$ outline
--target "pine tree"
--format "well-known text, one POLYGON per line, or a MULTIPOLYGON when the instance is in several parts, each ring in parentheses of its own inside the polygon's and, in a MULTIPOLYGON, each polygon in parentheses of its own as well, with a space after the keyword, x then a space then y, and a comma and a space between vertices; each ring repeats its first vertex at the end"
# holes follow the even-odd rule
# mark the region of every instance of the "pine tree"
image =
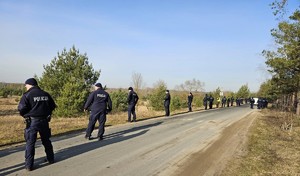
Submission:
POLYGON ((84 103, 90 91, 91 86, 97 81, 100 75, 100 70, 95 72, 91 64, 89 64, 87 54, 80 54, 78 49, 77 51, 74 45, 69 51, 65 49, 54 58, 49 65, 44 65, 44 71, 41 78, 38 79, 40 87, 50 93, 56 102, 57 106, 58 106, 54 113, 58 116, 62 116, 67 117, 76 116, 82 111, 84 103))

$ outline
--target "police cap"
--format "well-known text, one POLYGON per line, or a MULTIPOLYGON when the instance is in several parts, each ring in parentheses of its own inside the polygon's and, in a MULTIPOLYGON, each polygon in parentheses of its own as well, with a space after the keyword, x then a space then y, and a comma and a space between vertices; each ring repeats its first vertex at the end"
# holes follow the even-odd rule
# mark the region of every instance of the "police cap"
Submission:
POLYGON ((34 86, 37 86, 39 84, 37 82, 34 78, 30 78, 26 80, 25 83, 26 84, 34 86))
POLYGON ((102 88, 102 84, 100 83, 96 83, 95 86, 101 88, 102 88))

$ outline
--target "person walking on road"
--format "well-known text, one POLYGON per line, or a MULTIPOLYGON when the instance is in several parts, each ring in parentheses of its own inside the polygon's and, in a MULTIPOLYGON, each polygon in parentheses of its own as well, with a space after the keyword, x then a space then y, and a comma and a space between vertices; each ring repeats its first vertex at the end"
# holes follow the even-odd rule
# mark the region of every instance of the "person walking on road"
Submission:
POLYGON ((129 91, 127 99, 128 105, 128 122, 136 122, 136 118, 135 107, 139 99, 139 98, 136 92, 134 92, 132 87, 129 87, 128 89, 129 91), (133 116, 133 120, 131 120, 131 113, 133 116))
POLYGON ((188 104, 189 112, 192 112, 192 107, 193 95, 191 91, 188 96, 188 104))
POLYGON ((84 111, 87 111, 90 107, 91 112, 90 114, 88 126, 86 130, 86 133, 85 138, 89 140, 92 140, 91 135, 94 129, 96 121, 98 120, 99 124, 98 133, 97 137, 99 141, 103 139, 103 135, 105 131, 106 114, 112 110, 112 102, 110 98, 110 96, 107 92, 103 90, 101 83, 97 83, 94 88, 95 90, 91 93, 90 94, 84 106, 84 111))
POLYGON ((170 105, 171 97, 169 91, 170 90, 166 90, 166 95, 164 99, 164 104, 165 112, 165 116, 169 116, 170 114, 170 105))
POLYGON ((46 157, 49 164, 54 163, 54 155, 52 143, 50 140, 51 134, 51 129, 49 128, 49 124, 51 117, 52 111, 56 108, 56 104, 50 94, 42 90, 38 85, 37 81, 33 78, 28 78, 25 82, 26 91, 21 98, 18 106, 18 110, 21 116, 24 117, 26 123, 26 127, 24 131, 24 135, 26 143, 25 156, 25 170, 29 171, 33 170, 34 162, 35 148, 35 144, 37 137, 37 133, 39 133, 43 145, 45 149, 46 157))

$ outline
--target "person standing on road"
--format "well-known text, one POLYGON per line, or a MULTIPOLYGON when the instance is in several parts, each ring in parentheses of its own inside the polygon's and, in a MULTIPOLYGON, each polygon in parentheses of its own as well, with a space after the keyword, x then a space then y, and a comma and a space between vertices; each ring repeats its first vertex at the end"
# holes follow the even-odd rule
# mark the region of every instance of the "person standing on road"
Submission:
POLYGON ((213 98, 211 94, 209 97, 209 109, 212 109, 213 105, 214 98, 213 98))
POLYGON ((166 90, 166 95, 164 99, 164 104, 165 112, 165 116, 169 116, 170 114, 170 105, 171 97, 169 91, 170 90, 166 90))
POLYGON ((226 101, 227 99, 225 95, 222 99, 222 108, 225 107, 226 101))
POLYGON ((205 94, 205 97, 203 99, 203 104, 205 108, 206 111, 207 109, 207 103, 209 100, 209 98, 207 94, 205 94))
POLYGON ((229 107, 230 101, 230 97, 228 97, 227 100, 227 107, 229 107))
POLYGON ((91 135, 94 129, 96 121, 98 120, 99 124, 98 133, 97 137, 99 141, 103 139, 103 135, 105 131, 106 114, 112 110, 112 102, 110 98, 110 96, 107 92, 103 90, 101 83, 97 83, 96 85, 95 83, 95 90, 91 93, 90 94, 84 106, 84 111, 87 111, 90 107, 91 112, 90 114, 88 126, 86 130, 86 133, 85 138, 89 140, 92 140, 91 135))
POLYGON ((232 96, 230 101, 231 105, 232 107, 234 102, 234 97, 232 96))
POLYGON ((136 118, 135 107, 139 99, 139 98, 136 92, 134 92, 132 87, 129 87, 128 89, 129 91, 127 99, 128 105, 128 122, 132 122, 136 122, 136 118), (133 120, 131 121, 131 113, 133 116, 133 120))
POLYGON ((29 171, 33 170, 34 162, 35 148, 35 144, 37 137, 37 133, 39 133, 43 145, 45 149, 46 157, 49 164, 54 163, 54 155, 53 148, 52 144, 50 140, 51 134, 51 129, 49 128, 49 124, 51 117, 52 111, 56 108, 56 104, 50 94, 42 90, 38 85, 37 81, 33 78, 30 78, 25 81, 25 86, 27 91, 22 96, 18 106, 18 110, 21 116, 25 118, 26 126, 24 131, 24 135, 26 143, 25 156, 25 170, 29 171))
POLYGON ((251 97, 250 100, 250 108, 253 109, 253 106, 255 101, 253 97, 251 97))
POLYGON ((188 104, 189 112, 192 112, 192 107, 193 95, 191 91, 188 96, 188 104))

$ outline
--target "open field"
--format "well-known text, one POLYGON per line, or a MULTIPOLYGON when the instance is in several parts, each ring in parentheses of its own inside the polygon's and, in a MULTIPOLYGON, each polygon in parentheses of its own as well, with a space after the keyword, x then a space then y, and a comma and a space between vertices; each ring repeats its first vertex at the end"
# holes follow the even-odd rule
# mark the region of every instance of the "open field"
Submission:
MULTIPOLYGON (((25 126, 23 122, 23 118, 18 114, 17 108, 19 101, 19 97, 14 97, 12 98, 0 98, 0 146, 22 142, 24 141, 23 133, 25 126)), ((66 133, 78 130, 82 131, 86 129, 88 122, 88 114, 84 115, 85 116, 74 118, 52 118, 50 123, 50 127, 52 130, 52 135, 57 135, 66 133)), ((154 111, 148 110, 146 106, 139 105, 136 109, 137 116, 137 120, 143 120, 151 118, 159 117, 164 115, 164 111, 154 111)), ((108 126, 126 123, 127 119, 127 112, 122 112, 120 113, 108 114, 107 119, 106 126, 108 126)), ((171 114, 175 114, 187 112, 187 109, 182 109, 184 110, 171 112, 171 114)), ((200 110, 198 107, 198 109, 194 108, 194 110, 200 110)))

